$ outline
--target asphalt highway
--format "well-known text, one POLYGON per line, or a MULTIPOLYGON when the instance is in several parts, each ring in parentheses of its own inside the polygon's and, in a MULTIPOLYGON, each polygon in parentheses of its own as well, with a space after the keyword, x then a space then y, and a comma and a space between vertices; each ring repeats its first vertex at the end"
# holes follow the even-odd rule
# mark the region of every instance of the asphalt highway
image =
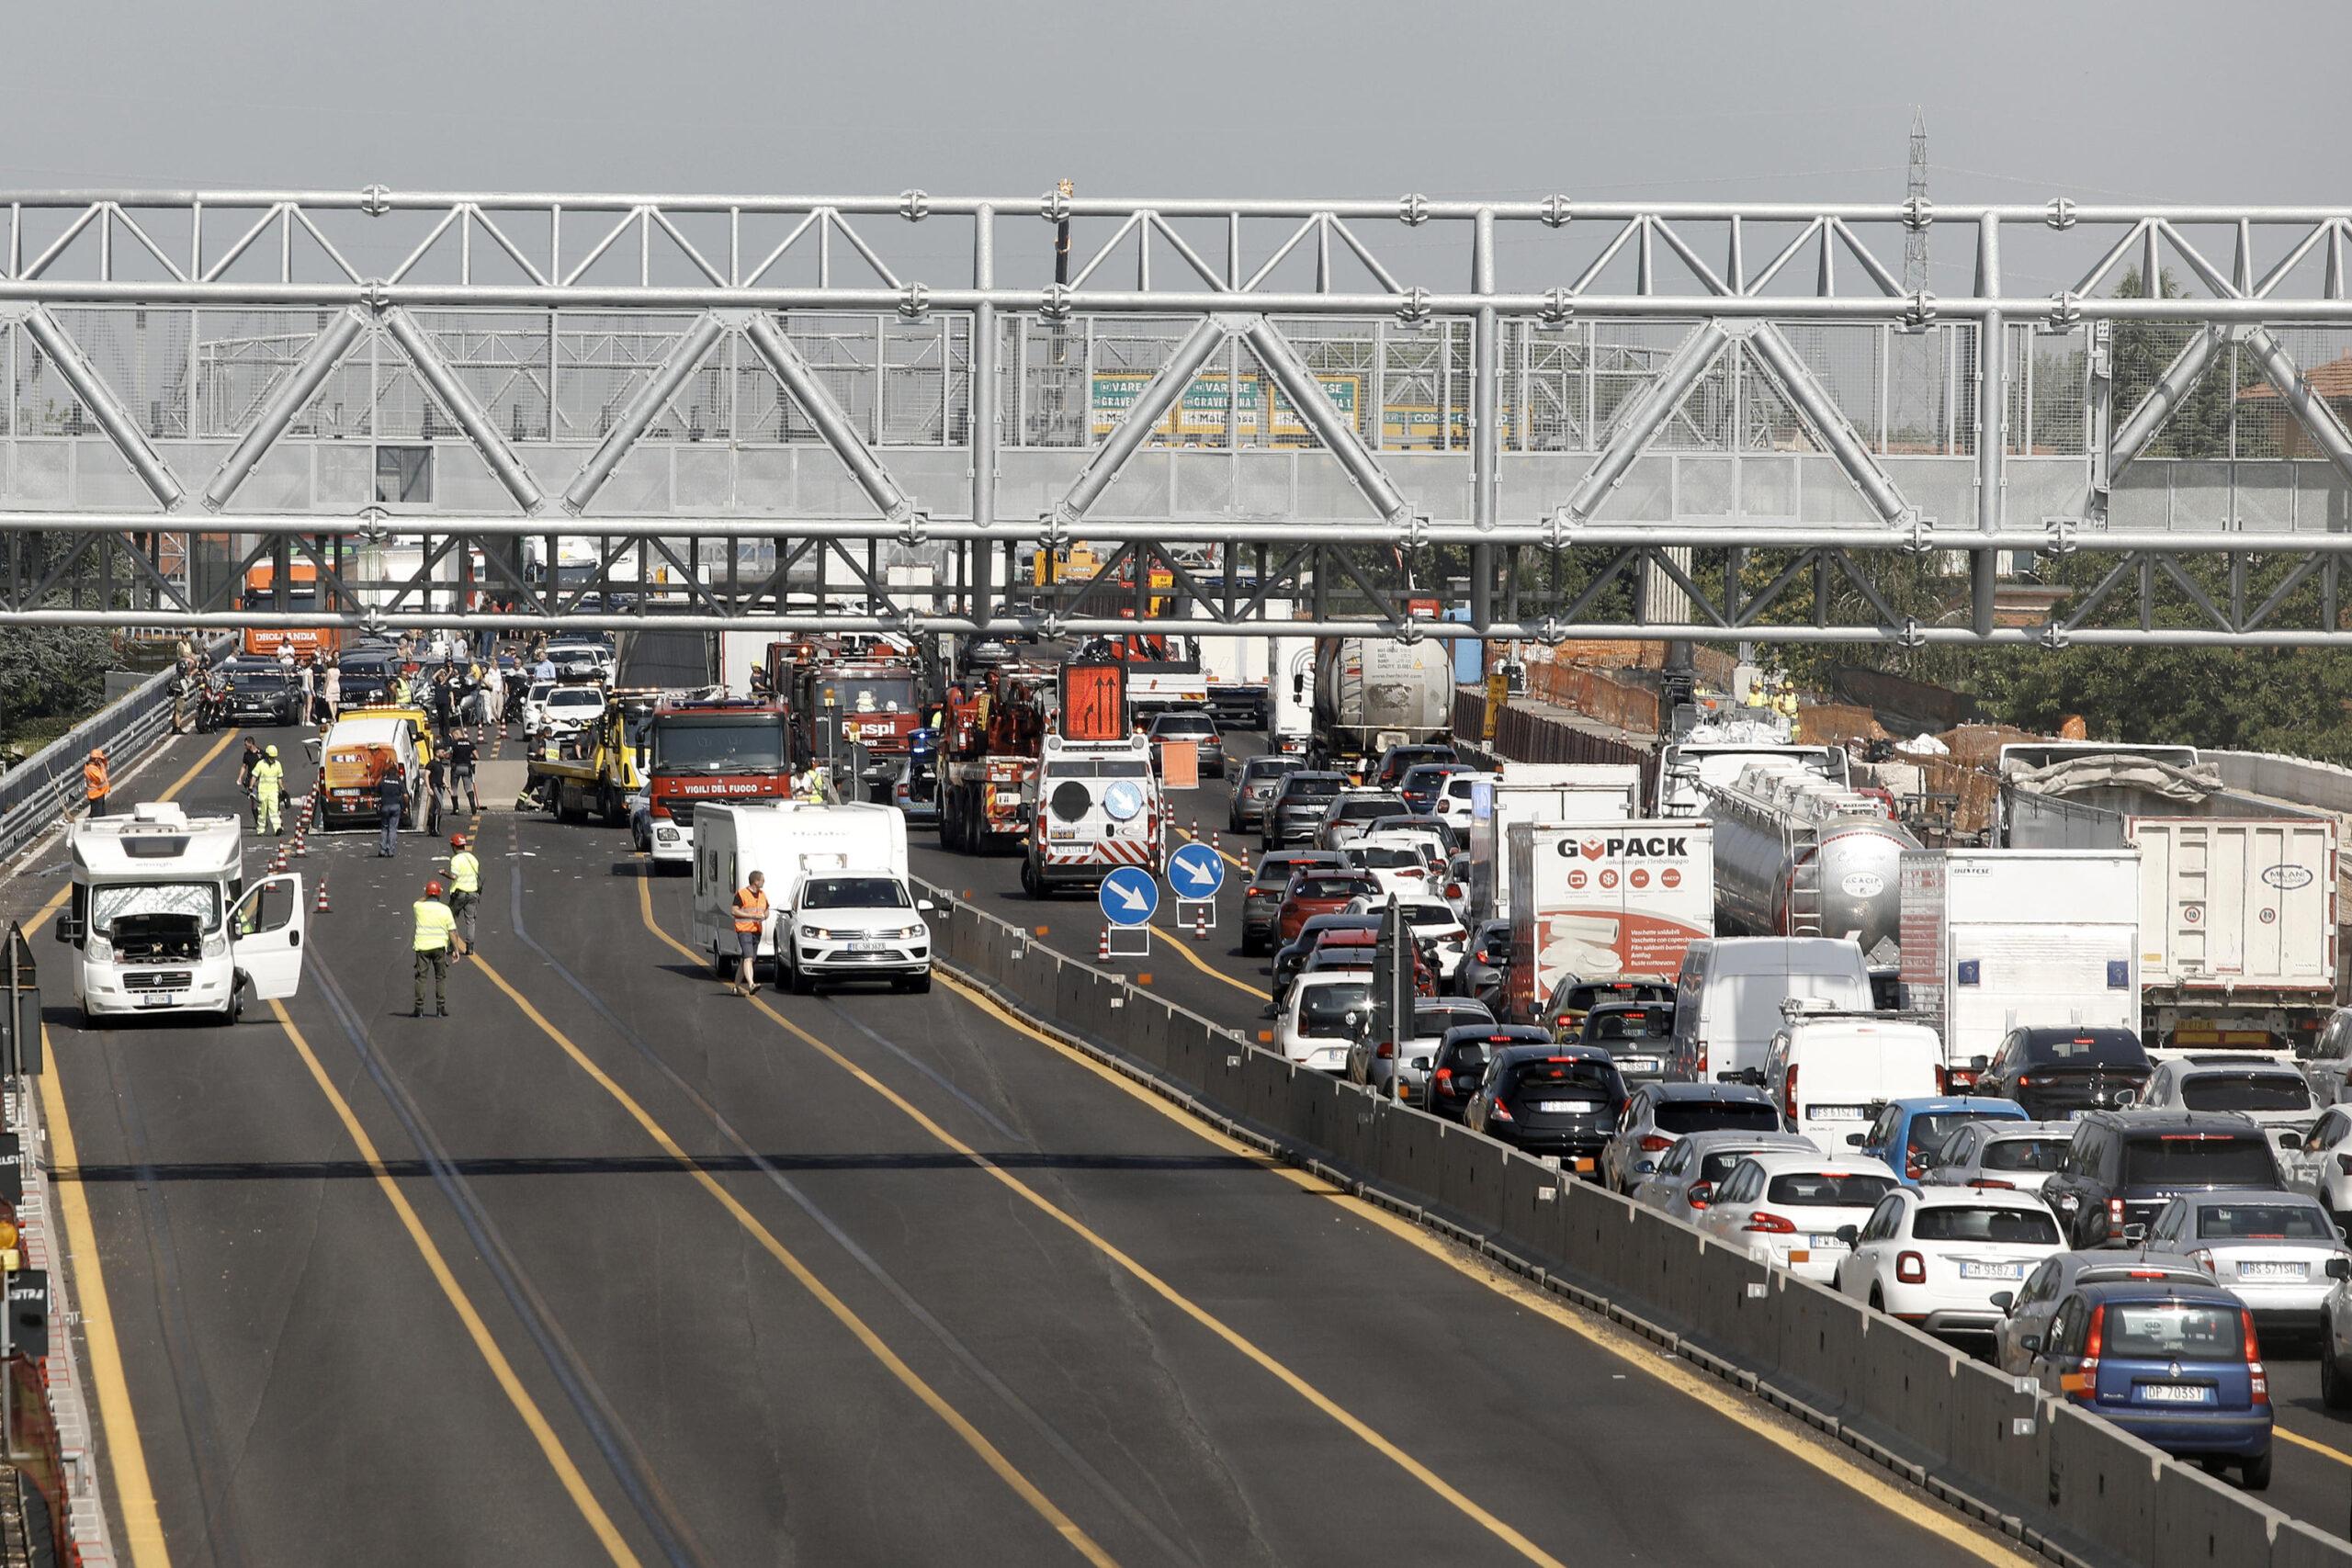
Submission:
MULTIPOLYGON (((302 994, 235 1027, 82 1028, 62 969, 47 979, 52 1163, 88 1216, 67 1229, 126 1560, 145 1563, 917 1563, 1816 1562, 1823 1551, 1930 1564, 2009 1558, 2003 1546, 1763 1411, 1352 1199, 1255 1156, 961 990, 733 998, 684 946, 686 882, 650 876, 622 831, 493 814, 484 828, 483 958, 452 973, 450 1020, 411 1019, 407 907, 447 846, 413 838, 388 862, 360 834, 312 837, 300 870, 329 881, 333 912, 313 916, 302 994)), ((124 792, 230 808, 232 750, 179 740, 124 792)), ((38 913, 61 882, 54 860, 10 885, 12 913, 38 913)), ((1228 1011, 1246 999, 1201 970, 1155 967, 1228 1011)), ((1076 899, 1052 907, 1057 933, 1083 928, 1076 899)), ((1012 863, 964 863, 987 886, 1012 863)))

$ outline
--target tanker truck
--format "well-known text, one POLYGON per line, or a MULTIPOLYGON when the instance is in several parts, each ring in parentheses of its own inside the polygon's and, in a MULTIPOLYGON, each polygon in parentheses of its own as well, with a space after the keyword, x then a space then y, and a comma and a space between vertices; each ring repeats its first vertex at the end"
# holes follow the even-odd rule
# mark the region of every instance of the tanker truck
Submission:
POLYGON ((1315 732, 1309 766, 1352 770, 1393 746, 1450 739, 1453 704, 1452 660, 1443 643, 1427 639, 1406 642, 1378 637, 1325 637, 1317 641, 1313 695, 1315 732))
POLYGON ((1899 950, 1901 852, 1921 847, 1907 830, 1888 818, 1883 803, 1834 784, 1797 758, 1770 758, 1750 762, 1727 780, 1703 786, 1707 814, 1715 823, 1713 850, 1718 926, 1723 934, 1853 937, 1871 964, 1890 964, 1899 950))

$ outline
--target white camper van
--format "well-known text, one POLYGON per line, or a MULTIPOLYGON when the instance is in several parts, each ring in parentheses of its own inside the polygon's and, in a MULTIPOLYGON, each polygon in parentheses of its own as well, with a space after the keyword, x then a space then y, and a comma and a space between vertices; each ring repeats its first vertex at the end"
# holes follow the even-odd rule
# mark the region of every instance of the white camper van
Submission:
POLYGON ((198 1013, 233 1023, 246 997, 264 1001, 294 998, 299 988, 305 926, 301 877, 293 872, 271 874, 247 888, 243 878, 241 826, 233 817, 188 817, 177 803, 139 803, 130 815, 89 818, 74 826, 69 837, 73 878, 70 908, 56 921, 56 938, 78 950, 73 971, 74 994, 86 1018, 152 1013, 198 1013))
POLYGON ((753 871, 763 872, 773 916, 758 944, 759 956, 776 963, 782 978, 794 990, 821 979, 888 979, 909 988, 928 989, 931 958, 927 902, 914 899, 906 881, 908 865, 905 813, 889 805, 767 802, 699 806, 695 816, 693 940, 725 975, 733 964, 733 896, 753 871))

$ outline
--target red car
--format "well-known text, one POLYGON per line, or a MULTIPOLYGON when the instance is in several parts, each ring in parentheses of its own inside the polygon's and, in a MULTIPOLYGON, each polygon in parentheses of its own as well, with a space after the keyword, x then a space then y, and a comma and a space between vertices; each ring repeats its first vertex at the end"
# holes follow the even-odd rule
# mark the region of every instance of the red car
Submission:
POLYGON ((1360 896, 1376 896, 1380 890, 1375 879, 1362 874, 1309 869, 1295 873, 1285 889, 1278 922, 1278 945, 1294 940, 1306 920, 1315 915, 1341 912, 1351 899, 1360 896))

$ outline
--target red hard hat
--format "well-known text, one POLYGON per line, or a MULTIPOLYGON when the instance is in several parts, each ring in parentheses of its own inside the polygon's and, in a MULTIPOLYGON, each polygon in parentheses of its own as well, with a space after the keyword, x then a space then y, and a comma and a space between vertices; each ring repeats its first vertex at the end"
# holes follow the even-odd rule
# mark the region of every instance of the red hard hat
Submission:
POLYGON ((464 834, 460 832, 452 834, 449 841, 452 847, 461 849, 465 847, 466 840, 464 834))
POLYGON ((440 897, 443 892, 442 885, 436 880, 430 880, 425 886, 424 893, 428 897, 440 897))

